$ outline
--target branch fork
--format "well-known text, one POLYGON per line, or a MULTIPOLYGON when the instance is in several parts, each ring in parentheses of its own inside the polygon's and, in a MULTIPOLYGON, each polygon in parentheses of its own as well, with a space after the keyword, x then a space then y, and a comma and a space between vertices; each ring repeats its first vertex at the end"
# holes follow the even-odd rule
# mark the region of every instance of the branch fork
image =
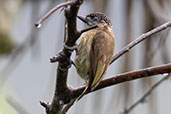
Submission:
MULTIPOLYGON (((68 87, 67 83, 68 69, 70 68, 71 64, 70 56, 73 51, 75 47, 74 48, 77 39, 79 38, 82 33, 97 27, 98 26, 93 26, 87 29, 80 31, 77 30, 76 21, 77 16, 80 5, 82 4, 84 0, 71 0, 64 3, 58 5, 47 13, 45 16, 35 23, 37 27, 41 25, 43 21, 49 17, 52 13, 61 8, 65 8, 66 25, 65 26, 65 37, 64 35, 65 43, 63 49, 56 56, 51 58, 50 60, 52 63, 55 62, 59 62, 57 70, 56 79, 56 86, 54 96, 51 104, 47 104, 43 102, 39 103, 46 109, 46 113, 49 114, 65 114, 68 109, 72 106, 75 101, 75 97, 76 98, 81 94, 85 87, 86 86, 75 89, 68 87), (63 106, 67 103, 66 107, 63 106), (69 6, 71 7, 66 7, 69 6)), ((159 74, 170 73, 171 71, 171 63, 159 66, 148 68, 130 72, 119 74, 110 78, 102 80, 95 90, 94 91, 113 85, 145 77, 159 74)), ((113 58, 111 62, 112 63, 121 56, 127 52, 133 47, 144 40, 148 37, 165 29, 169 27, 171 27, 171 21, 168 21, 168 22, 144 34, 139 37, 134 41, 129 44, 116 54, 113 58)))

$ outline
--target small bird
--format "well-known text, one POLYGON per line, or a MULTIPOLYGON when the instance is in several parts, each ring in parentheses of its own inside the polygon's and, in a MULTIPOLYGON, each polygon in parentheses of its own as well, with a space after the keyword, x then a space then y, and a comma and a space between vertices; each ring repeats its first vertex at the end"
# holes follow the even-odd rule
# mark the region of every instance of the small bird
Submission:
POLYGON ((77 99, 78 100, 82 98, 88 91, 93 91, 97 86, 102 79, 109 65, 112 58, 112 56, 114 52, 114 36, 112 30, 112 26, 111 22, 107 16, 106 16, 102 13, 91 13, 85 17, 77 16, 78 18, 89 26, 97 25, 97 27, 88 31, 83 33, 80 37, 80 41, 78 45, 76 54, 75 59, 75 63, 76 69, 81 78, 83 78, 85 81, 86 87, 84 91, 82 93, 77 99))

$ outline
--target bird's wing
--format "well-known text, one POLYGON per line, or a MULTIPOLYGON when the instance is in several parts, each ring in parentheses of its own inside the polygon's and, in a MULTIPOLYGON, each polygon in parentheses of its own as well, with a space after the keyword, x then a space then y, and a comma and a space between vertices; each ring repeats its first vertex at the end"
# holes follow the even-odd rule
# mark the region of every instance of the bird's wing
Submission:
POLYGON ((113 55, 114 43, 113 37, 109 36, 110 35, 105 32, 102 31, 97 33, 96 34, 93 39, 91 48, 90 53, 90 64, 89 77, 88 88, 91 88, 91 90, 94 90, 101 80, 104 75, 106 71, 112 56, 113 55))
POLYGON ((99 83, 104 75, 112 57, 114 48, 114 41, 113 36, 108 36, 110 35, 105 32, 101 31, 101 32, 96 33, 93 39, 90 51, 90 63, 89 78, 86 84, 86 87, 82 93, 77 99, 77 101, 81 99, 88 91, 93 91, 99 83))

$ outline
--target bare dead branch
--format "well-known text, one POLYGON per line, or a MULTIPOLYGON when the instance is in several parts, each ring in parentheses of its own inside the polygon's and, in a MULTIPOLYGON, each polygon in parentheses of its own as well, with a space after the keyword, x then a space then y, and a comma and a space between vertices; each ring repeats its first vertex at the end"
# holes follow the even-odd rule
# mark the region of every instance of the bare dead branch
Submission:
POLYGON ((71 103, 66 104, 66 105, 63 109, 61 113, 62 114, 66 114, 69 109, 74 103, 76 99, 74 99, 69 102, 71 103))
POLYGON ((113 56, 111 63, 111 64, 117 59, 121 56, 128 52, 129 52, 130 49, 134 47, 134 46, 138 44, 149 37, 150 36, 159 32, 168 28, 169 27, 171 27, 171 21, 169 21, 159 26, 148 32, 143 34, 137 38, 137 39, 133 41, 123 48, 113 56))
POLYGON ((40 103, 45 109, 47 114, 48 113, 49 113, 50 106, 49 103, 47 103, 40 101, 40 103))
MULTIPOLYGON (((109 78, 107 78, 101 81, 100 83, 94 91, 91 92, 93 92, 101 89, 104 88, 114 85, 129 81, 136 80, 134 79, 139 79, 152 76, 161 74, 170 73, 171 73, 171 63, 167 64, 151 67, 146 68, 134 71, 124 73, 113 76, 109 78)), ((73 95, 71 96, 74 98, 78 97, 83 91, 85 89, 85 85, 84 87, 81 87, 74 90, 72 92, 73 95)), ((90 93, 89 91, 88 93, 90 93)))
MULTIPOLYGON (((72 89, 68 88, 67 83, 68 70, 70 66, 71 63, 70 58, 72 52, 68 47, 72 48, 75 44, 76 41, 79 37, 82 31, 80 33, 77 29, 76 24, 76 19, 79 8, 83 1, 84 0, 71 0, 69 3, 65 2, 65 5, 61 5, 60 7, 62 7, 70 5, 70 7, 66 8, 65 11, 66 22, 65 27, 64 46, 61 52, 59 53, 62 53, 62 57, 58 58, 57 62, 59 62, 57 70, 56 79, 56 84, 54 96, 51 104, 47 106, 48 105, 43 104, 44 108, 45 106, 46 112, 48 114, 59 114, 63 111, 64 113, 71 107, 74 102, 70 102, 81 94, 85 87, 83 87, 76 89, 72 89), (69 104, 64 108, 63 108, 65 104, 69 104)), ((158 74, 169 73, 171 72, 171 64, 167 64, 165 65, 157 66, 139 70, 131 72, 120 74, 102 81, 95 90, 95 91, 109 86, 128 81, 145 77, 147 77, 158 74)), ((112 62, 127 52, 133 47, 137 44, 144 40, 149 36, 161 31, 171 26, 171 22, 170 21, 156 28, 151 31, 146 33, 141 36, 136 40, 132 42, 115 55, 112 61, 112 62)), ((58 9, 59 9, 59 6, 56 8, 54 8, 41 19, 43 20, 38 21, 37 26, 39 26, 43 21, 45 19, 58 9)), ((52 58, 54 59, 50 59, 55 61, 56 58, 52 58)))
MULTIPOLYGON (((57 70, 56 79, 56 85, 54 95, 52 102, 49 106, 48 108, 45 108, 47 114, 60 114, 62 110, 64 105, 68 103, 72 100, 71 97, 71 89, 68 88, 67 84, 67 80, 68 70, 70 66, 71 62, 70 58, 72 51, 65 47, 72 47, 74 46, 76 41, 79 37, 80 36, 80 32, 78 32, 76 24, 76 20, 78 11, 81 4, 82 4, 83 0, 71 0, 72 3, 66 5, 70 5, 70 7, 65 9, 66 25, 65 30, 65 34, 64 38, 65 40, 64 45, 65 45, 60 53, 60 55, 62 55, 58 61, 59 62, 57 70)), ((53 10, 49 11, 51 12, 55 11, 53 10)), ((51 59, 54 60, 55 60, 55 58, 51 59)), ((41 24, 41 21, 40 22, 41 24)))
POLYGON ((77 0, 72 0, 65 2, 58 5, 57 5, 48 12, 39 20, 35 23, 35 26, 39 28, 43 22, 45 20, 52 14, 59 9, 67 6, 70 5, 74 4, 76 1, 77 0))
POLYGON ((127 109, 123 112, 123 114, 127 114, 131 111, 139 104, 145 101, 146 98, 151 94, 153 90, 157 88, 163 81, 167 80, 170 76, 170 74, 166 74, 166 77, 163 78, 152 86, 142 97, 133 104, 127 109))

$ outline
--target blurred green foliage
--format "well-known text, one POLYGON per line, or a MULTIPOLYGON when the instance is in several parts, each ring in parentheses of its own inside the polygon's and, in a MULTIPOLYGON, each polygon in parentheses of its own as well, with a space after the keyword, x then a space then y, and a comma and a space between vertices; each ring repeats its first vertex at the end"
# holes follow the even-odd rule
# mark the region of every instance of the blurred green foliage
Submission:
POLYGON ((8 96, 7 92, 0 91, 1 95, 0 93, 0 114, 16 114, 16 111, 7 103, 6 98, 8 96))
POLYGON ((11 39, 10 35, 7 33, 1 33, 0 31, 0 55, 9 54, 15 46, 11 39))

